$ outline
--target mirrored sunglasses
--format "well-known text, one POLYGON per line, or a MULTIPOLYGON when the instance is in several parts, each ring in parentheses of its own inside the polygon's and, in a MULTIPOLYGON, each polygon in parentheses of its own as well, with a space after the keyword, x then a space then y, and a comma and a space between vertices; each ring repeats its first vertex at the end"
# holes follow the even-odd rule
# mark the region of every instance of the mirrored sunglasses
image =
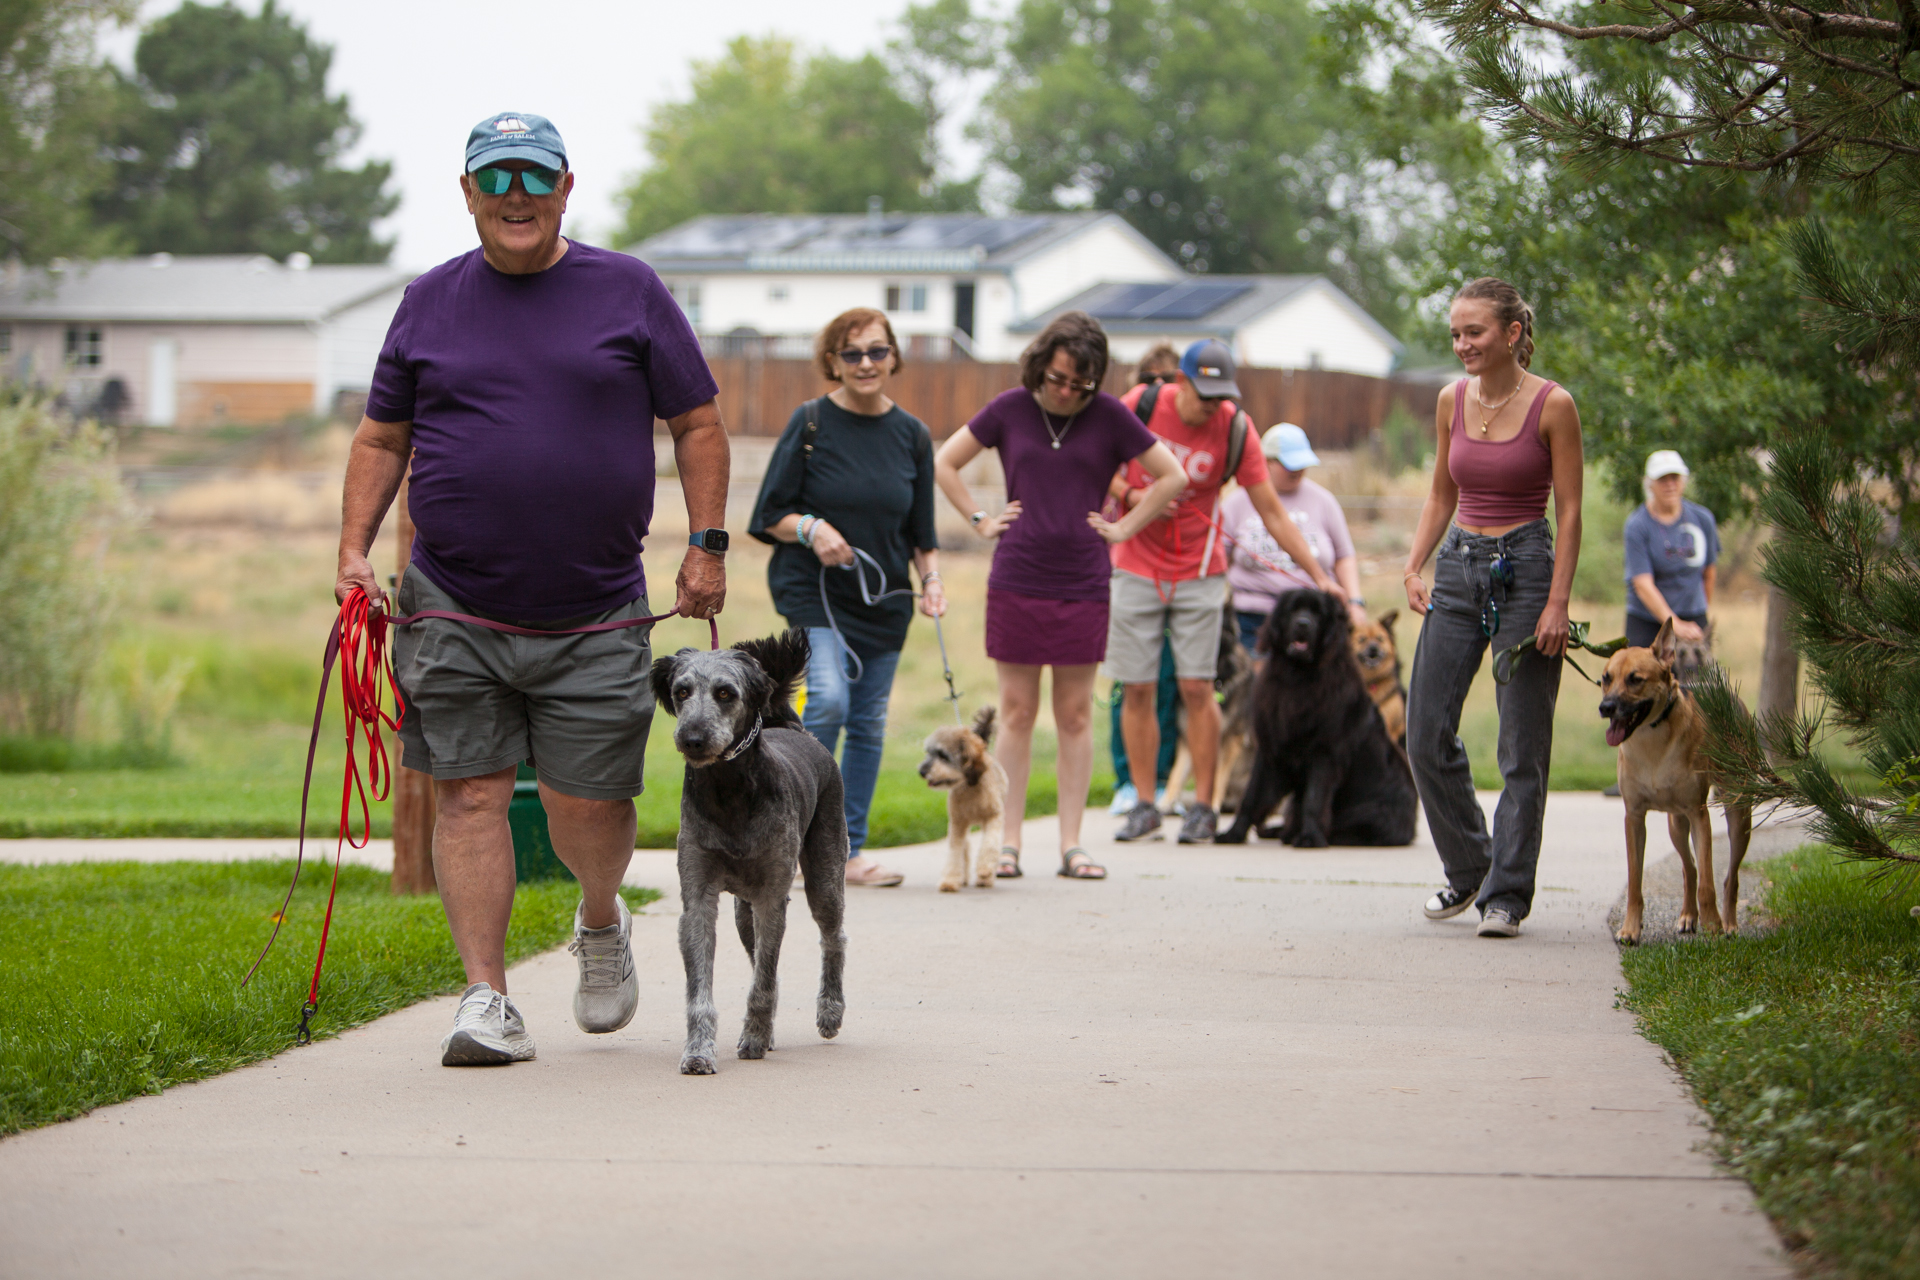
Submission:
POLYGON ((865 349, 851 348, 842 349, 837 354, 841 362, 851 367, 859 365, 864 360, 869 360, 878 367, 887 360, 894 350, 890 345, 880 344, 865 349))
POLYGON ((519 171, 495 167, 486 167, 473 172, 472 176, 479 190, 485 194, 496 196, 506 194, 510 189, 516 176, 521 177, 523 187, 527 194, 535 196, 552 194, 559 184, 562 171, 543 167, 535 166, 519 171))
POLYGON ((1095 381, 1070 378, 1054 370, 1046 370, 1043 375, 1045 382, 1056 389, 1067 390, 1083 394, 1095 391, 1098 385, 1095 381))

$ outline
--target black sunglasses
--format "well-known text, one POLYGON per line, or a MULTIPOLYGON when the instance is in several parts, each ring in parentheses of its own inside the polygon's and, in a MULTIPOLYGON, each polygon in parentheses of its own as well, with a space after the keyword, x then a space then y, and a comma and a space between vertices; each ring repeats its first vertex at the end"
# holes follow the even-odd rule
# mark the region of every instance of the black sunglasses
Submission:
POLYGON ((850 367, 856 367, 865 360, 869 360, 878 367, 891 356, 893 349, 890 345, 880 344, 865 349, 851 348, 842 349, 837 354, 840 361, 850 367))

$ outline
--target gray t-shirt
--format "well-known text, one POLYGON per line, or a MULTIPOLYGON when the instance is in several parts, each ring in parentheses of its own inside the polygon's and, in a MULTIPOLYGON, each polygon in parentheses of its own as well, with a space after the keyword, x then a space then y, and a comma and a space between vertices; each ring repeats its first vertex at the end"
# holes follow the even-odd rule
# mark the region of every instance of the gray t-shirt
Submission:
POLYGON ((1720 547, 1715 518, 1705 507, 1683 499, 1681 515, 1671 524, 1662 524, 1644 504, 1631 513, 1624 527, 1625 577, 1628 584, 1627 613, 1650 620, 1654 617, 1631 587, 1633 577, 1649 573, 1671 611, 1684 618, 1696 619, 1706 615, 1708 604, 1703 583, 1703 569, 1717 561, 1720 547))

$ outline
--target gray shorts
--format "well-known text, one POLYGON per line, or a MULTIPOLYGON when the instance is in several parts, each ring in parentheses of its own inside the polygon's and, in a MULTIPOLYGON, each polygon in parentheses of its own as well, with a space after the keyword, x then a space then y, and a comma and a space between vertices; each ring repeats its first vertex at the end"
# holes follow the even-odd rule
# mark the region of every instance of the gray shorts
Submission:
MULTIPOLYGON (((650 679, 650 625, 576 636, 534 637, 513 635, 450 620, 434 619, 396 630, 393 648, 394 673, 407 704, 400 730, 404 765, 444 781, 486 775, 528 759, 544 783, 563 794, 591 800, 627 800, 642 793, 645 749, 654 708, 650 679)), ((397 605, 403 615, 426 609, 473 613, 410 565, 399 587, 397 605)), ((519 625, 564 627, 643 616, 650 612, 644 597, 604 613, 559 624, 515 623, 519 625)))
POLYGON ((1215 679, 1224 607, 1228 596, 1228 579, 1222 575, 1165 584, 1117 569, 1112 575, 1105 675, 1124 684, 1150 684, 1159 681, 1162 647, 1170 628, 1177 679, 1215 679))

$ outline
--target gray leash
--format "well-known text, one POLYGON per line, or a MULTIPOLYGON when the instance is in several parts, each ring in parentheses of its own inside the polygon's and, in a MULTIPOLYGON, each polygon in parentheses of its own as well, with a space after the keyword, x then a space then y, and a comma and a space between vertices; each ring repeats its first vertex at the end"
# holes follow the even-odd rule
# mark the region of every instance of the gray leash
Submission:
MULTIPOLYGON (((872 606, 899 594, 918 599, 920 594, 913 592, 909 586, 888 590, 885 570, 870 554, 857 547, 849 547, 855 557, 851 563, 839 566, 821 565, 819 588, 823 611, 845 662, 852 662, 851 681, 858 682, 864 676, 864 663, 847 643, 835 620, 826 589, 828 568, 835 567, 855 573, 857 588, 864 604, 872 606), (869 564, 878 578, 878 593, 869 587, 865 570, 869 564)), ((944 642, 944 635, 940 616, 933 619, 942 660, 943 671, 949 694, 944 700, 949 701, 957 724, 962 724, 959 706, 961 696, 957 690, 944 642)))

